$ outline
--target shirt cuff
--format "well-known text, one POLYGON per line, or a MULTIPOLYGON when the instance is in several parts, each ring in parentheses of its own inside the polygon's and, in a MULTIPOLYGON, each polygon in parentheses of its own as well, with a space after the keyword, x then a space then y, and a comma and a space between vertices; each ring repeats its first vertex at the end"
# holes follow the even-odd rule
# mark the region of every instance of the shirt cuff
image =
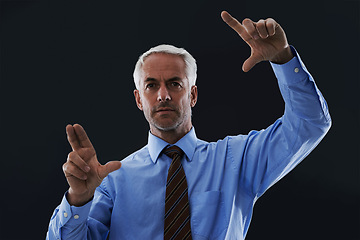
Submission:
POLYGON ((293 46, 290 46, 294 56, 290 61, 284 64, 277 64, 270 62, 277 79, 278 79, 279 83, 285 85, 290 85, 295 84, 309 78, 312 79, 310 74, 306 68, 299 55, 293 46))
POLYGON ((66 197, 67 193, 68 192, 66 192, 63 197, 62 201, 59 207, 59 212, 58 212, 60 220, 61 226, 64 226, 65 224, 70 225, 79 225, 83 223, 87 220, 92 202, 93 201, 91 201, 84 205, 80 207, 71 206, 68 202, 66 197))

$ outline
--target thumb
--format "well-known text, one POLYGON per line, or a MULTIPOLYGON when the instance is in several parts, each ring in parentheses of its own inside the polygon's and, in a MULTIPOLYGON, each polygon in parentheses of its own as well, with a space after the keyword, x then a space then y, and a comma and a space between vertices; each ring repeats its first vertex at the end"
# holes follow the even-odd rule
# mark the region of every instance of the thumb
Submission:
POLYGON ((243 64, 242 69, 244 72, 248 72, 251 69, 258 63, 262 61, 262 58, 260 57, 258 57, 252 54, 243 64))
POLYGON ((111 161, 107 163, 106 164, 101 166, 99 170, 99 176, 102 180, 104 178, 110 173, 121 168, 121 162, 119 161, 111 161))

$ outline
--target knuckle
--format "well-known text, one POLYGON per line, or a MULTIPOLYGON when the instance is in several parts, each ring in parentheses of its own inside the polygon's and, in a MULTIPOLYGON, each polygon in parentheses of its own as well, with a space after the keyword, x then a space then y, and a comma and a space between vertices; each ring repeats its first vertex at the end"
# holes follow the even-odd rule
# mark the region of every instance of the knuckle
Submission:
POLYGON ((256 25, 259 29, 259 27, 264 27, 265 26, 265 22, 262 18, 261 21, 260 19, 256 25))
POLYGON ((67 173, 69 168, 69 164, 67 162, 63 164, 62 168, 64 173, 67 173))
POLYGON ((252 22, 249 18, 245 18, 242 22, 243 25, 248 24, 252 22))
POLYGON ((74 173, 74 172, 76 169, 75 165, 71 164, 72 163, 63 164, 65 165, 65 172, 70 173, 70 174, 74 173))
POLYGON ((68 158, 71 159, 75 158, 77 154, 75 151, 73 151, 68 154, 68 158))
POLYGON ((275 20, 271 18, 268 18, 266 21, 266 26, 269 27, 275 27, 277 24, 275 20))
POLYGON ((64 165, 63 163, 63 171, 66 178, 70 177, 74 177, 79 179, 84 180, 87 178, 87 175, 83 172, 77 167, 73 164, 69 163, 65 163, 64 165))
POLYGON ((71 160, 73 157, 73 155, 71 151, 67 156, 67 161, 71 161, 71 160))

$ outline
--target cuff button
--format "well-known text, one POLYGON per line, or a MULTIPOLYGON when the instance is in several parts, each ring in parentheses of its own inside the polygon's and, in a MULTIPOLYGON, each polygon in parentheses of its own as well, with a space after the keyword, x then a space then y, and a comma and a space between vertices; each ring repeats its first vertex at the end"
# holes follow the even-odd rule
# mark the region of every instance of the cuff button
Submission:
POLYGON ((295 73, 298 73, 299 72, 299 68, 296 67, 294 70, 295 73))

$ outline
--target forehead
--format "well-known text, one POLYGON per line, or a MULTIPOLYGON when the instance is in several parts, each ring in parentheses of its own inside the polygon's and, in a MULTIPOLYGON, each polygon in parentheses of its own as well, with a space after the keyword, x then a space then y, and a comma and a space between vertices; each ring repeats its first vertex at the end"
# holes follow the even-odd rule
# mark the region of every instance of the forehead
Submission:
POLYGON ((142 68, 145 78, 149 77, 158 78, 170 78, 176 76, 182 78, 186 78, 185 70, 186 66, 184 61, 182 57, 177 55, 162 53, 154 53, 145 58, 144 63, 142 68))

